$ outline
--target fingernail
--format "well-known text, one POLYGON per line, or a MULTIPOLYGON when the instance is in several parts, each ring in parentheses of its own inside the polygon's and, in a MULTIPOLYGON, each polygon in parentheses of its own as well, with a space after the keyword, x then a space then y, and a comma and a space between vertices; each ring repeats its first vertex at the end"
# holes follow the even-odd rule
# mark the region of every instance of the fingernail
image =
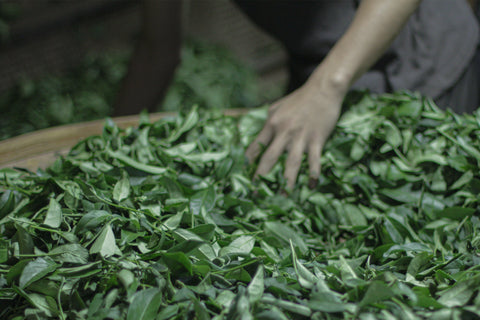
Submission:
POLYGON ((309 177, 308 186, 311 189, 317 188, 316 187, 318 184, 318 179, 316 178, 311 177, 310 179, 309 177))

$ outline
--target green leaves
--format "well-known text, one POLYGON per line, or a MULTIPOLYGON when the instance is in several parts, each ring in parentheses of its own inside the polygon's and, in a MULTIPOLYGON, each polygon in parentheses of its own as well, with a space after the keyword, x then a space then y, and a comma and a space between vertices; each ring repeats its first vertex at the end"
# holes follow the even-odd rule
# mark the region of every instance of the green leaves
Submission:
POLYGON ((81 217, 78 222, 76 226, 76 233, 83 233, 89 230, 94 229, 101 225, 112 218, 111 214, 104 210, 92 210, 81 217))
POLYGON ((131 190, 130 189, 130 183, 128 177, 125 176, 115 184, 113 191, 113 199, 118 202, 120 202, 126 199, 127 199, 130 194, 131 190))
POLYGON ((257 302, 262 298, 264 291, 264 270, 263 266, 259 266, 252 280, 249 284, 247 288, 247 291, 249 299, 250 304, 253 304, 257 302))
POLYGON ((120 251, 116 244, 115 236, 113 232, 110 224, 106 224, 102 229, 95 241, 92 245, 90 249, 90 254, 99 253, 103 257, 111 256, 115 254, 119 254, 120 251))
POLYGON ((255 242, 255 238, 252 236, 240 236, 232 241, 230 244, 222 248, 219 253, 222 256, 232 254, 239 254, 248 255, 254 247, 255 242))
POLYGON ((295 272, 296 273, 299 285, 308 289, 314 288, 313 287, 318 280, 316 276, 307 269, 297 258, 294 247, 293 248, 293 244, 290 240, 290 244, 292 255, 293 264, 295 272))
POLYGON ((440 293, 440 298, 439 296, 438 302, 449 308, 463 306, 467 304, 472 296, 479 291, 480 279, 480 275, 477 275, 469 279, 464 279, 460 281, 450 288, 440 293))
POLYGON ((117 160, 121 163, 125 165, 144 172, 152 174, 163 174, 168 170, 165 168, 154 166, 137 161, 117 151, 107 150, 107 154, 112 158, 117 160))
POLYGON ((65 318, 70 317, 98 319, 289 319, 293 318, 332 319, 406 318, 467 317, 478 314, 480 229, 479 207, 480 179, 475 150, 480 149, 479 129, 480 115, 462 116, 436 110, 428 100, 406 93, 380 96, 365 95, 347 110, 325 148, 322 160, 322 175, 316 188, 308 189, 308 166, 303 162, 296 188, 287 196, 282 195, 284 184, 282 162, 261 182, 250 181, 253 170, 244 160, 244 149, 260 129, 266 116, 266 109, 258 110, 240 119, 194 110, 186 115, 162 119, 152 125, 144 117, 139 127, 120 130, 109 120, 102 135, 88 138, 48 169, 37 173, 7 170, 0 179, 0 299, 17 308, 0 308, 0 318, 65 318))
POLYGON ((38 258, 34 260, 27 263, 23 270, 19 280, 19 285, 22 289, 26 287, 32 283, 43 278, 48 274, 56 270, 57 266, 55 262, 48 258, 38 258))
POLYGON ((162 297, 161 290, 157 288, 151 288, 137 292, 133 297, 132 301, 128 309, 126 320, 144 320, 155 319, 159 309, 162 301, 162 297))
POLYGON ((60 205, 54 198, 51 198, 49 204, 47 213, 45 217, 44 224, 53 228, 58 228, 60 225, 62 221, 62 213, 60 205))
POLYGON ((197 123, 199 120, 199 116, 196 105, 194 106, 185 118, 176 129, 173 133, 168 139, 169 142, 174 142, 181 137, 181 135, 187 132, 193 128, 197 123))
POLYGON ((472 215, 472 214, 477 210, 473 208, 455 207, 449 207, 442 210, 435 213, 435 214, 437 218, 448 218, 452 220, 460 220, 460 221, 472 215))
POLYGON ((394 291, 383 282, 377 281, 373 281, 369 286, 362 300, 360 301, 359 306, 362 307, 374 303, 381 301, 384 301, 389 299, 395 295, 394 291))
POLYGON ((297 233, 286 225, 276 221, 268 221, 264 223, 266 235, 271 235, 272 237, 279 246, 284 246, 290 244, 290 241, 296 247, 303 253, 307 251, 307 247, 305 243, 298 233, 297 233))
POLYGON ((77 243, 67 244, 61 245, 49 251, 49 256, 54 260, 58 262, 63 262, 77 264, 84 264, 88 263, 89 254, 87 249, 77 243))
POLYGON ((199 215, 202 211, 209 212, 213 208, 215 204, 216 196, 215 190, 212 186, 206 189, 196 192, 190 199, 190 210, 193 215, 199 215))

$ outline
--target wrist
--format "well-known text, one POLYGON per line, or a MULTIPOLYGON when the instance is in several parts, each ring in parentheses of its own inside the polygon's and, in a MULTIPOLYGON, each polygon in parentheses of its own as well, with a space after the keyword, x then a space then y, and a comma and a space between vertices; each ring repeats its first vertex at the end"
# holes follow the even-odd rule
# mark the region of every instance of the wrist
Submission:
POLYGON ((306 85, 320 91, 330 93, 334 95, 341 96, 343 97, 348 91, 351 85, 353 77, 350 73, 339 69, 335 69, 331 71, 326 68, 319 66, 312 74, 307 81, 306 85))

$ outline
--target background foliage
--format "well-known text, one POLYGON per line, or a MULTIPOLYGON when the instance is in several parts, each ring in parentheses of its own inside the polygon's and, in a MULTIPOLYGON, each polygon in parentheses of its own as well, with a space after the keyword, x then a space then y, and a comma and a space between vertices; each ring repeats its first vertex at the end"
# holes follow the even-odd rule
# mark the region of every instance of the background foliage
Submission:
MULTIPOLYGON (((0 95, 0 140, 24 133, 52 126, 104 118, 111 114, 113 104, 122 79, 126 72, 129 54, 125 52, 112 52, 106 54, 89 56, 82 65, 62 75, 48 75, 39 79, 26 78, 9 91, 0 95)), ((185 110, 196 104, 201 108, 246 108, 257 106, 262 101, 274 98, 279 92, 259 92, 258 79, 254 71, 243 64, 226 49, 222 47, 193 40, 187 40, 183 46, 181 63, 163 102, 158 106, 158 110, 185 110)))

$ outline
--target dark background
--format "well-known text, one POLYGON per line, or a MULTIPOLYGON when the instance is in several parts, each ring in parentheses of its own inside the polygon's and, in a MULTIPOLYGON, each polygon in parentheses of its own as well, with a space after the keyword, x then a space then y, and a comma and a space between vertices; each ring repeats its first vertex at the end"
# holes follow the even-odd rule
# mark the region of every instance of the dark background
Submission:
MULTIPOLYGON (((79 64, 88 53, 116 50, 128 50, 132 48, 141 22, 140 1, 126 0, 84 0, 80 1, 26 0, 0 1, 0 35, 2 39, 0 46, 0 94, 14 85, 18 80, 26 77, 36 79, 46 74, 61 73, 79 64)), ((227 47, 242 61, 256 70, 261 77, 261 84, 268 86, 285 83, 286 73, 284 67, 285 55, 278 43, 259 30, 238 10, 233 2, 226 0, 183 0, 183 29, 185 35, 227 47)))

